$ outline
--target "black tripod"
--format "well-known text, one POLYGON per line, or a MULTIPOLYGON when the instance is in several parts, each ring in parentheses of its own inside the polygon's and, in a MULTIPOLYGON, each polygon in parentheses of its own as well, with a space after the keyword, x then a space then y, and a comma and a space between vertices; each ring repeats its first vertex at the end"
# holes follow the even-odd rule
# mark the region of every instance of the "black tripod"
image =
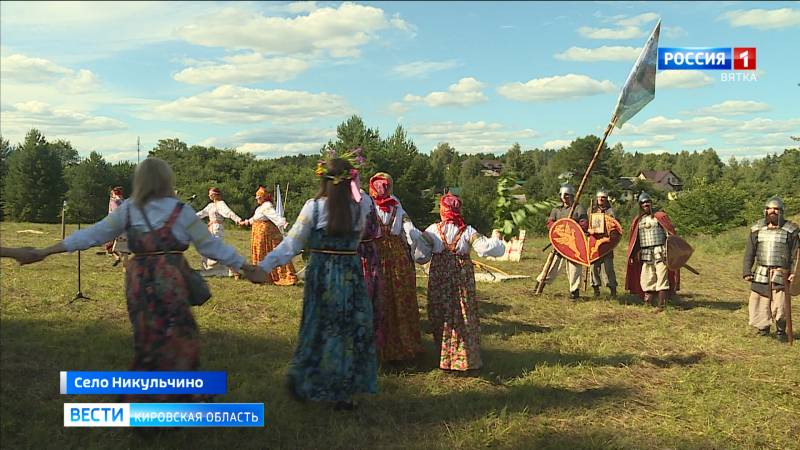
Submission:
MULTIPOLYGON (((83 294, 81 288, 81 253, 79 250, 77 253, 77 292, 75 296, 69 303, 70 305, 77 300, 81 299, 86 300, 92 300, 83 294)), ((80 221, 78 223, 78 231, 81 227, 80 221)))

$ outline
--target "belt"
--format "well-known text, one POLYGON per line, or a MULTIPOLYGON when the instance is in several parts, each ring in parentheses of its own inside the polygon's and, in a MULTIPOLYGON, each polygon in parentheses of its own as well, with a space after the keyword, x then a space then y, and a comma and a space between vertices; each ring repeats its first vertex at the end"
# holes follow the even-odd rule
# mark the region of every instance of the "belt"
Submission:
POLYGON ((144 252, 136 253, 132 256, 135 258, 141 257, 158 256, 174 254, 183 254, 183 251, 159 251, 155 252, 144 252))
POLYGON ((313 253, 318 253, 336 255, 350 255, 354 256, 357 255, 357 251, 347 251, 349 250, 342 251, 336 250, 316 249, 308 249, 313 253))
POLYGON ((366 240, 361 240, 360 243, 367 243, 372 242, 375 240, 373 239, 364 239, 366 240))

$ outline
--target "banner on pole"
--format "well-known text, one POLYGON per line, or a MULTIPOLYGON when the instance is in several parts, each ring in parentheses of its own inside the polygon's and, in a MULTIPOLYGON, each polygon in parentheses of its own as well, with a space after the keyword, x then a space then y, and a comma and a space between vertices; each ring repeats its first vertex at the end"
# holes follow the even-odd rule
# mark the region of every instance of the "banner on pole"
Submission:
POLYGON ((616 127, 621 128, 623 124, 636 114, 655 97, 658 44, 661 23, 659 19, 642 51, 632 69, 621 91, 613 117, 616 117, 616 127))

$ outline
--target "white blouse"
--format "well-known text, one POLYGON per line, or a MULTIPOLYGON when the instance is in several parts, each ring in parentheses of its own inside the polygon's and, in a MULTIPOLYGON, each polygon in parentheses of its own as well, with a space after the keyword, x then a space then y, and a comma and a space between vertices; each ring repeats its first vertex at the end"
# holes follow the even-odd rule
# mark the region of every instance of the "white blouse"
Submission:
MULTIPOLYGON (((226 244, 221 240, 213 238, 205 224, 198 217, 190 205, 184 205, 171 229, 173 236, 180 242, 185 244, 192 243, 200 254, 208 258, 215 259, 228 266, 239 270, 246 260, 232 247, 226 244)), ((120 206, 99 222, 87 228, 79 230, 71 234, 63 240, 63 244, 68 251, 84 250, 112 240, 124 232, 129 211, 131 227, 146 233, 150 231, 139 208, 135 207, 132 202, 126 199, 120 206)), ((178 201, 175 197, 165 197, 148 201, 143 208, 153 228, 157 229, 164 225, 172 213, 178 201)))
POLYGON ((232 211, 223 200, 218 200, 210 203, 202 210, 196 213, 197 217, 202 218, 209 217, 210 223, 216 223, 223 224, 225 217, 238 223, 242 219, 232 211))
MULTIPOLYGON (((473 227, 467 225, 456 246, 456 254, 465 255, 469 254, 471 248, 475 250, 479 257, 484 257, 488 256, 497 257, 502 256, 506 250, 503 243, 498 237, 493 237, 489 238, 479 234, 473 227)), ((414 256, 415 261, 420 264, 424 264, 430 261, 433 253, 440 253, 445 251, 445 246, 438 232, 438 223, 429 226, 423 234, 428 239, 420 239, 415 241, 414 256)), ((448 242, 451 242, 457 235, 459 228, 455 225, 451 223, 447 223, 444 227, 445 236, 448 242)))
POLYGON ((286 219, 282 216, 278 214, 271 202, 267 201, 258 206, 251 218, 247 219, 247 223, 251 225, 256 221, 266 221, 268 220, 272 222, 279 228, 283 228, 287 223, 286 219))
MULTIPOLYGON (((405 239, 407 243, 413 247, 415 243, 420 237, 422 233, 416 228, 411 220, 396 197, 392 196, 398 203, 396 207, 392 207, 397 209, 393 223, 391 225, 390 231, 392 235, 398 235, 405 239)), ((375 206, 378 219, 381 224, 387 225, 392 215, 392 208, 387 212, 381 211, 376 202, 375 206)))
MULTIPOLYGON (((293 225, 287 235, 278 246, 269 253, 259 265, 265 272, 271 272, 274 268, 288 263, 292 258, 303 250, 312 231, 316 229, 324 229, 327 225, 327 212, 325 207, 327 198, 323 197, 318 199, 310 199, 305 203, 293 225), (314 203, 317 203, 317 221, 314 222, 314 203)), ((358 231, 364 228, 366 217, 370 210, 368 196, 362 196, 361 201, 358 205, 357 220, 354 230, 358 231)))

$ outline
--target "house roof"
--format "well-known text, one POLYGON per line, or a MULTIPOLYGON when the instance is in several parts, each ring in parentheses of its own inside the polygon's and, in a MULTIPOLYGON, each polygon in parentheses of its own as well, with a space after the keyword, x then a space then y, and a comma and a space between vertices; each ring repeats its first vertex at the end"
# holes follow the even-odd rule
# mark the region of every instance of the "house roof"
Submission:
POLYGON ((640 175, 642 175, 648 180, 656 183, 660 183, 664 184, 664 180, 667 176, 671 174, 679 182, 670 184, 677 185, 681 185, 683 184, 680 179, 675 173, 670 170, 654 171, 644 171, 640 171, 640 175))

